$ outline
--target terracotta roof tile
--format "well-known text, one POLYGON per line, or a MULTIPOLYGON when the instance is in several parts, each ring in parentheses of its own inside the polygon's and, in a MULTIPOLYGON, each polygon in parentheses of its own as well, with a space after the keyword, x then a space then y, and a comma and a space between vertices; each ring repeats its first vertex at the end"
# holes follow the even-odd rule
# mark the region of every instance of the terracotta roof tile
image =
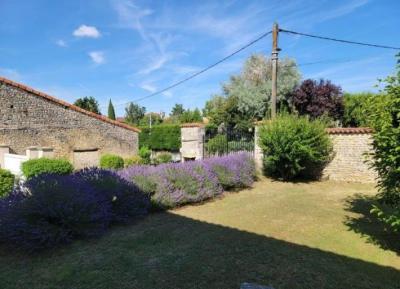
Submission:
POLYGON ((346 128, 329 128, 325 130, 330 134, 368 134, 373 132, 374 131, 370 128, 366 127, 359 127, 357 128, 353 127, 350 127, 346 128))
POLYGON ((7 84, 21 89, 41 97, 47 100, 69 109, 82 113, 86 115, 97 119, 104 122, 130 130, 136 132, 140 132, 140 129, 137 128, 118 121, 112 120, 104 116, 88 111, 59 99, 42 92, 36 90, 30 87, 13 81, 0 76, 0 81, 7 84))
POLYGON ((204 127, 204 124, 202 123, 183 123, 185 124, 181 124, 182 129, 183 128, 198 127, 204 127))

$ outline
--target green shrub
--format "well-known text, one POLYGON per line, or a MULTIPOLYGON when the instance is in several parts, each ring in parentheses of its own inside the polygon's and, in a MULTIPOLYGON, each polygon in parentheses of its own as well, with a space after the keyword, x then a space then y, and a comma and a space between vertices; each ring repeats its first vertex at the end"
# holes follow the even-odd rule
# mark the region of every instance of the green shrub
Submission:
POLYGON ((104 154, 106 155, 102 155, 100 159, 100 167, 106 169, 120 169, 124 167, 124 162, 123 158, 117 155, 109 154, 104 154))
POLYGON ((259 143, 264 153, 264 172, 270 176, 285 180, 291 180, 297 178, 315 178, 319 177, 323 167, 329 160, 332 150, 332 144, 325 130, 324 124, 319 120, 311 121, 306 117, 300 117, 293 115, 281 115, 275 119, 266 123, 264 126, 260 127, 259 134, 259 143))
POLYGON ((141 132, 139 136, 139 148, 145 146, 152 150, 160 150, 175 151, 179 151, 181 144, 181 130, 180 125, 157 125, 151 127, 153 128, 147 127, 141 127, 141 132))
POLYGON ((154 162, 156 164, 160 164, 172 162, 172 154, 168 152, 164 152, 159 154, 155 157, 154 162))
POLYGON ((366 92, 367 93, 357 93, 353 94, 347 93, 344 96, 344 105, 343 126, 350 127, 366 127, 373 126, 373 121, 371 117, 377 109, 385 108, 388 104, 389 99, 386 94, 378 94, 366 92))
POLYGON ((206 149, 208 153, 212 155, 217 155, 215 154, 221 155, 228 151, 228 143, 227 136, 224 134, 218 134, 209 140, 206 144, 206 149))
POLYGON ((143 164, 150 164, 151 160, 151 150, 146 146, 144 146, 139 149, 139 156, 141 157, 143 164))
POLYGON ((139 156, 138 155, 134 155, 134 156, 124 159, 124 167, 126 168, 131 166, 143 164, 144 163, 142 158, 139 156))
POLYGON ((0 197, 3 197, 9 194, 13 188, 15 179, 15 176, 10 172, 8 170, 0 169, 0 197))
POLYGON ((63 175, 69 174, 73 172, 73 166, 69 161, 62 159, 37 158, 39 159, 34 159, 26 161, 27 162, 22 163, 22 171, 24 175, 28 179, 41 174, 46 173, 52 174, 63 175))

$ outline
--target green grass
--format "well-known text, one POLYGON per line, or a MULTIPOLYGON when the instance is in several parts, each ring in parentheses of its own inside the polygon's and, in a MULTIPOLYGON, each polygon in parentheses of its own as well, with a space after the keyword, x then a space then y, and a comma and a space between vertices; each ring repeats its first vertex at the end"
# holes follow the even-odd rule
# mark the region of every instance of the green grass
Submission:
POLYGON ((370 185, 324 182, 303 184, 272 182, 262 178, 252 189, 226 195, 223 199, 197 206, 189 206, 173 211, 151 215, 133 225, 115 228, 109 234, 98 240, 76 242, 70 246, 32 256, 10 251, 5 248, 0 249, 0 288, 86 288, 107 289, 111 288, 212 289, 237 289, 243 281, 273 285, 276 289, 287 288, 400 288, 400 259, 394 237, 386 233, 367 215, 369 198, 376 190, 370 185))

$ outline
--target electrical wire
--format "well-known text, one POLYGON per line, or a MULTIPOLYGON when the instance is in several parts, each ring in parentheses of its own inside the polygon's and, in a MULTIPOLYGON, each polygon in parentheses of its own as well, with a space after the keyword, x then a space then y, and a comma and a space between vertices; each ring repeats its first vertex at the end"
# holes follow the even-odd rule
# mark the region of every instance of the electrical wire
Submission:
POLYGON ((400 50, 400 47, 396 47, 383 45, 377 44, 366 43, 354 41, 340 39, 322 36, 314 35, 300 32, 283 29, 279 29, 280 32, 304 36, 314 38, 320 39, 327 40, 344 43, 351 44, 366 46, 378 48, 389 49, 396 50, 400 50))

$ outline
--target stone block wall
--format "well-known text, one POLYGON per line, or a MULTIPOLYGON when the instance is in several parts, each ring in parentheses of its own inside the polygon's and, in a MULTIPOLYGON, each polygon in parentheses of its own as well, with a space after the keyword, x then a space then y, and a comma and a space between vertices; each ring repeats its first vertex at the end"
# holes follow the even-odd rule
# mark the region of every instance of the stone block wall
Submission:
MULTIPOLYGON (((138 129, 110 120, 103 116, 99 116, 81 109, 45 94, 0 77, 0 143, 9 147, 11 153, 23 155, 27 148, 34 146, 52 148, 54 157, 62 157, 74 162, 74 152, 97 151, 97 153, 88 155, 85 157, 97 157, 104 153, 112 153, 127 157, 138 153, 138 129)), ((85 160, 91 163, 98 162, 98 160, 85 160)))
MULTIPOLYGON (((333 149, 334 153, 331 161, 325 168, 323 172, 323 179, 354 182, 372 183, 376 182, 377 174, 366 162, 368 153, 373 151, 371 146, 372 138, 372 130, 368 128, 331 128, 333 129, 326 129, 333 143, 333 149)), ((257 142, 258 138, 258 126, 256 126, 255 135, 255 160, 257 168, 260 172, 262 169, 263 153, 257 142)))

